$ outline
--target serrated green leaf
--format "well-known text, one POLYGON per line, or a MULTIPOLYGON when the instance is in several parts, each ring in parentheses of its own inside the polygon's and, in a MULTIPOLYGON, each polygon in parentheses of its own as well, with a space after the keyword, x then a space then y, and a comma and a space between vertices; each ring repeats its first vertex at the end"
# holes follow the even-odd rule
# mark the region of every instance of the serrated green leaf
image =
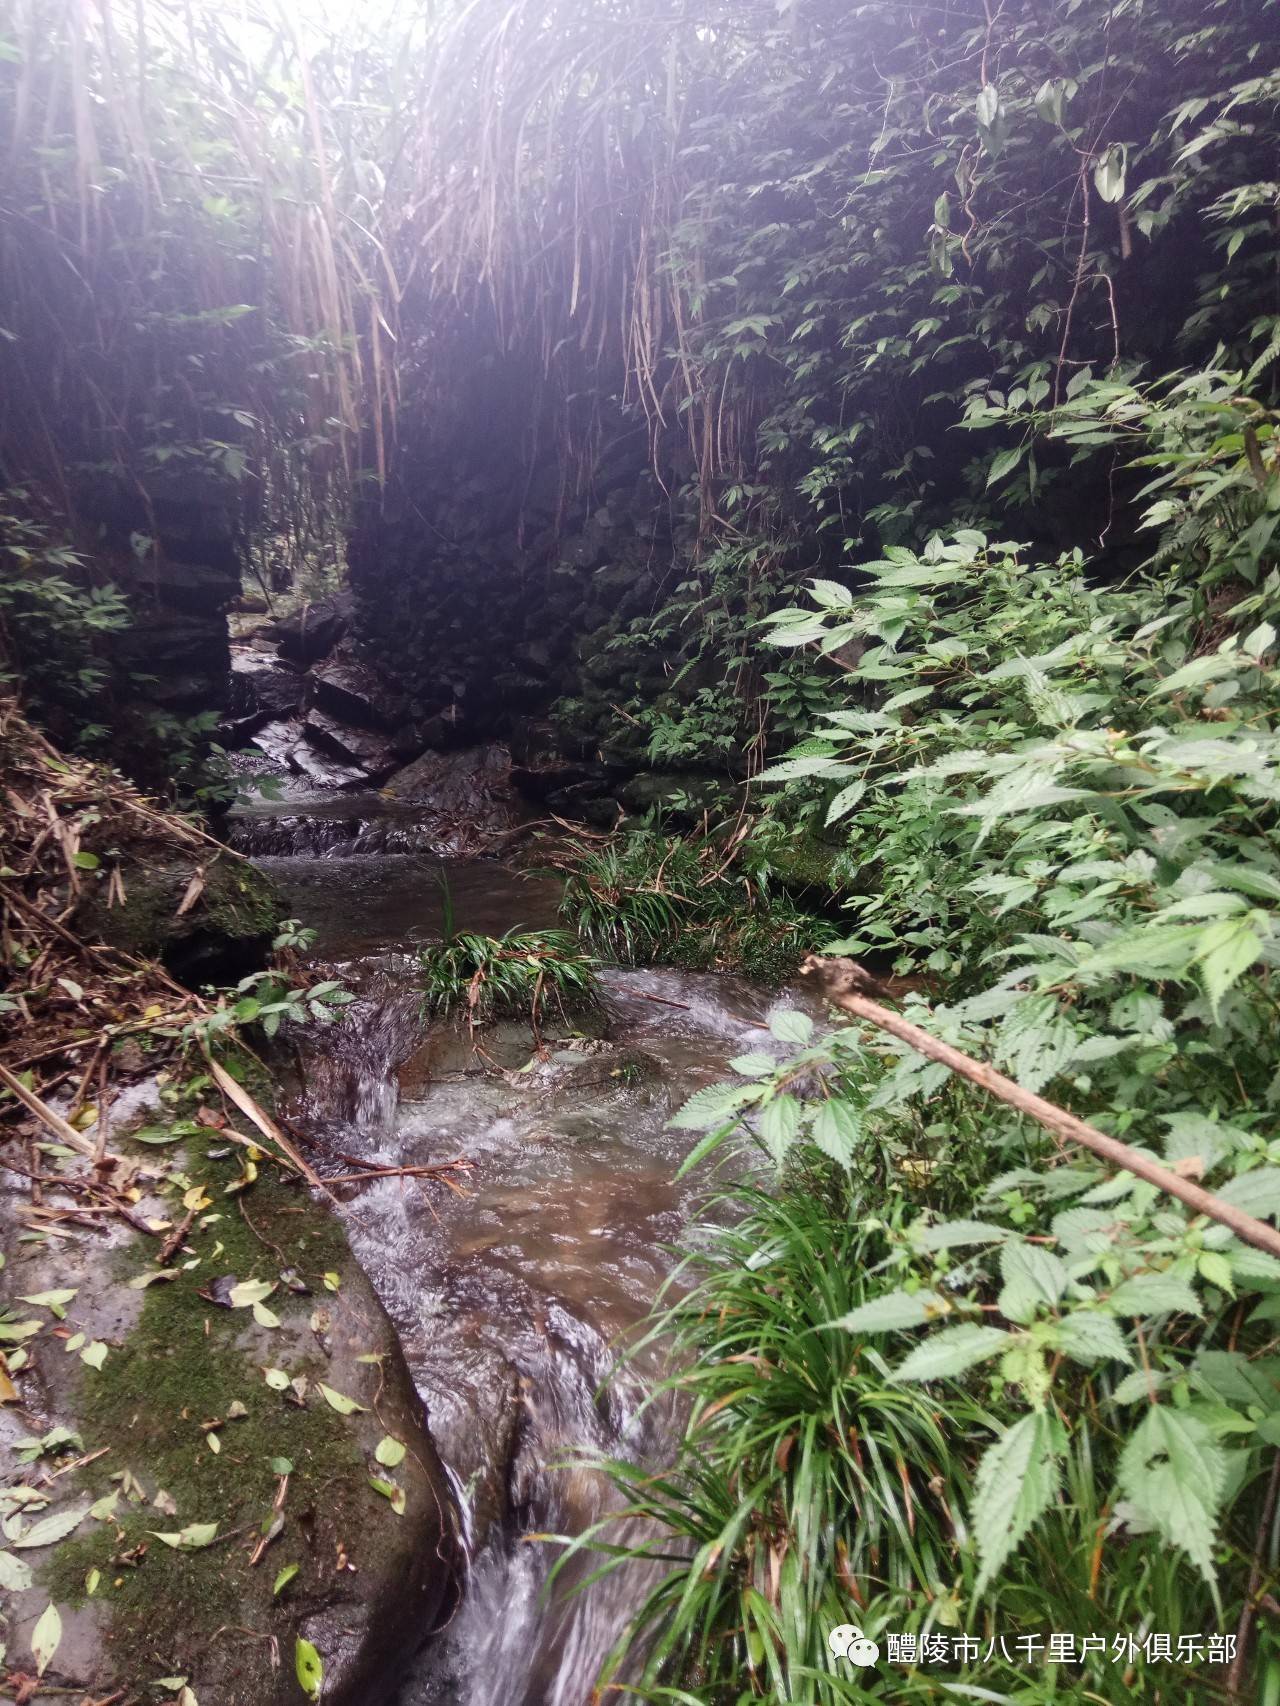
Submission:
POLYGON ((1014 1336, 1007 1331, 975 1324, 964 1324, 935 1334, 916 1347, 894 1373, 896 1380, 926 1380, 956 1376, 1002 1352, 1014 1336))
POLYGON ((1038 1410, 1023 1418, 987 1449, 977 1468, 972 1513, 973 1528, 982 1564, 974 1595, 979 1595, 1051 1502, 1059 1487, 1060 1432, 1049 1412, 1038 1410))
POLYGON ((823 1153, 843 1167, 849 1168, 852 1164, 856 1148, 862 1135, 862 1126, 857 1110, 849 1103, 838 1097, 833 1097, 822 1104, 811 1124, 810 1137, 815 1146, 823 1153))
POLYGON ((703 1088, 695 1092, 668 1123, 671 1128, 704 1131, 720 1126, 737 1117, 748 1103, 758 1098, 759 1092, 752 1087, 722 1084, 703 1088))
POLYGON ((1109 1359, 1131 1364, 1133 1359, 1122 1332, 1113 1316, 1097 1310, 1079 1310, 1061 1319, 1055 1330, 1057 1344, 1071 1359, 1087 1365, 1109 1359))
POLYGON ((778 1061, 772 1056, 759 1052, 753 1052, 732 1058, 729 1063, 731 1069, 740 1076, 752 1079, 758 1079, 771 1076, 778 1067, 778 1061))
POLYGON ((1020 1241, 1006 1242, 1001 1251, 1001 1268, 1004 1285, 998 1301, 999 1308, 1004 1317, 1028 1325, 1040 1309, 1055 1307, 1067 1286, 1067 1271, 1061 1260, 1046 1249, 1020 1241))
POLYGON ((780 1166, 799 1133, 801 1124, 802 1105, 795 1096, 785 1092, 770 1098, 764 1105, 760 1116, 759 1129, 760 1136, 776 1165, 780 1166))
POLYGON ((813 1034, 813 1020, 807 1015, 793 1009, 787 1009, 771 1015, 769 1021, 769 1027, 772 1034, 778 1041, 792 1045, 803 1046, 808 1044, 813 1034))
POLYGON ((1150 1272, 1136 1275, 1118 1285, 1107 1300, 1112 1312, 1122 1317, 1139 1318, 1167 1313, 1201 1314, 1200 1304, 1195 1294, 1186 1282, 1167 1272, 1150 1272))
POLYGON ((50 1514, 21 1531, 17 1536, 9 1536, 9 1544, 17 1550, 55 1544, 65 1538, 75 1530, 88 1513, 90 1505, 84 1504, 50 1514))
POLYGON ((1122 1452, 1119 1469, 1119 1487, 1141 1516, 1172 1545, 1185 1550, 1210 1584, 1215 1580, 1212 1556, 1217 1510, 1226 1478, 1226 1459, 1205 1424, 1189 1413, 1161 1404, 1152 1405, 1122 1452))
POLYGON ((910 1293, 904 1290, 895 1290, 860 1306, 828 1325, 857 1333, 873 1333, 912 1328, 943 1317, 951 1311, 951 1304, 939 1294, 928 1291, 910 1293))

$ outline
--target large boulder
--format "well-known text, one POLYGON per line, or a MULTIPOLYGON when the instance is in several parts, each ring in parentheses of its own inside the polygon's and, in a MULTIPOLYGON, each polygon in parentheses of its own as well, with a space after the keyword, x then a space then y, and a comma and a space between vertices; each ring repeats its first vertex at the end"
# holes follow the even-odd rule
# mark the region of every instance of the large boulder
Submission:
POLYGON ((359 768, 369 780, 377 780, 389 775, 397 768, 398 760, 392 743, 388 736, 363 727, 353 727, 313 707, 307 714, 302 731, 308 742, 341 764, 359 768))
POLYGON ((311 673, 312 691, 315 705, 322 711, 344 722, 375 730, 394 731, 405 722, 407 706, 403 696, 392 691, 365 663, 345 659, 332 659, 316 664, 311 673))
POLYGON ((282 656, 305 667, 328 655, 347 631, 352 611, 352 601, 347 593, 339 593, 330 598, 306 603, 293 613, 271 625, 267 632, 277 643, 282 656))
POLYGON ((76 933, 145 958, 158 958, 190 987, 233 981, 262 965, 283 912, 282 900, 268 877, 245 859, 210 845, 208 855, 139 849, 127 868, 123 902, 101 881, 83 892, 71 924, 76 933))
POLYGON ((521 814, 511 787, 511 766, 509 750, 499 742, 447 752, 429 751, 397 772, 385 783, 384 792, 393 799, 430 808, 434 815, 463 822, 474 830, 499 831, 515 827, 521 814))
MULTIPOLYGON (((238 1199, 225 1193, 244 1178, 243 1150, 209 1132, 209 1142, 138 1150, 136 1224, 182 1222, 184 1192, 200 1184, 208 1201, 167 1268, 159 1265, 162 1242, 117 1219, 97 1222, 106 1235, 25 1245, 9 1235, 7 1278, 13 1290, 61 1301, 23 1307, 38 1325, 17 1381, 19 1398, 0 1413, 7 1445, 30 1441, 3 1497, 23 1529, 65 1515, 60 1539, 14 1548, 7 1655, 11 1673, 35 1674, 32 1634, 52 1604, 62 1633, 43 1681, 74 1696, 149 1698, 157 1677, 182 1677, 202 1706, 297 1706, 296 1642, 308 1640, 321 1656, 326 1706, 370 1706, 385 1700, 451 1601, 458 1555, 455 1505, 392 1328, 330 1211, 268 1162, 238 1199), (256 1280, 271 1300, 259 1313, 230 1287, 256 1280)), ((0 1188, 7 1233, 19 1232, 24 1196, 12 1176, 0 1188)), ((63 1202, 62 1190, 45 1185, 45 1204, 63 1202)))

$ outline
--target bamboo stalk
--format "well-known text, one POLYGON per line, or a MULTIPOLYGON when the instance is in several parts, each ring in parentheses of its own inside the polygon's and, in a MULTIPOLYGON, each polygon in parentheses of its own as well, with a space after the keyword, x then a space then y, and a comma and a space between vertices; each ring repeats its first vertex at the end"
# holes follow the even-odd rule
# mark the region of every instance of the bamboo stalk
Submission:
POLYGON ((1280 1232, 1117 1139, 1106 1134, 1063 1109, 1020 1086, 988 1064, 981 1062, 935 1037, 862 992, 877 985, 871 975, 849 958, 809 955, 801 968, 803 974, 817 979, 827 1000, 842 1010, 876 1025, 928 1058, 938 1061, 1062 1138, 1080 1144, 1118 1168, 1129 1171, 1185 1203, 1193 1211, 1216 1220, 1252 1246, 1280 1259, 1280 1232))
POLYGON ((0 1082, 63 1143, 88 1159, 97 1160, 96 1146, 79 1132, 24 1085, 7 1067, 0 1063, 0 1082))

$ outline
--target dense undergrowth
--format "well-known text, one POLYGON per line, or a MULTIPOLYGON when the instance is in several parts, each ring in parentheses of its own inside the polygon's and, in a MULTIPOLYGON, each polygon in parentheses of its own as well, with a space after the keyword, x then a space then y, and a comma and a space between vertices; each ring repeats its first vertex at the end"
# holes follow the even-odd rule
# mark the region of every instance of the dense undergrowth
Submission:
MULTIPOLYGON (((32 4, 0 47, 0 91, 13 97, 16 195, 0 205, 2 474, 35 494, 4 504, 0 668, 90 742, 101 731, 102 645, 125 616, 106 563, 83 556, 77 494, 104 472, 131 491, 211 469, 228 487, 252 552, 311 534, 351 492, 397 506, 396 425, 415 409, 447 440, 476 390, 529 408, 522 479, 586 501, 617 443, 640 445, 671 525, 656 592, 581 641, 583 688, 564 711, 576 737, 752 790, 723 832, 672 839, 661 826, 570 859, 564 921, 600 959, 730 966, 781 979, 834 932, 791 895, 797 869, 834 875, 844 948, 915 981, 907 1008, 928 1028, 1267 1219, 1280 1216, 1276 1026, 1278 571, 1275 0, 1047 0, 1042 6, 727 0, 694 16, 642 3, 532 6, 481 0, 379 46, 273 34, 267 73, 211 12, 160 8, 165 28, 32 4)), ((1127 1175, 1114 1176, 876 1033, 781 1015, 773 1040, 677 1116, 701 1156, 750 1140, 777 1174, 691 1264, 695 1288, 657 1324, 685 1354, 690 1429, 668 1470, 613 1466, 665 1566, 617 1660, 629 1687, 702 1706, 750 1700, 1279 1701, 1280 1266, 1127 1175), (874 1681, 828 1649, 831 1626, 856 1621, 882 1646, 874 1681)), ((587 992, 591 971, 563 939, 455 939, 426 963, 428 1000, 488 1014, 587 992)), ((12 931, 43 1002, 76 1004, 51 950, 12 931)), ((280 1016, 284 987, 238 991, 244 1019, 280 1016)), ((151 565, 156 539, 141 528, 127 548, 151 565)))
MULTIPOLYGON (((613 1470, 634 1505, 692 1543, 640 1613, 650 1685, 677 1674, 704 1678, 712 1698, 875 1699, 827 1654, 832 1622, 855 1620, 890 1652, 891 1699, 937 1699, 946 1678, 1016 1701, 1219 1698, 1228 1684, 1270 1699, 1280 1674, 1265 1598, 1280 1566, 1274 1520, 1280 1421, 1280 1263, 1127 1173, 1115 1174, 880 1034, 848 1023, 825 1031, 796 1013, 774 1026, 788 1053, 736 1059, 734 1082, 697 1094, 675 1123, 707 1134, 696 1157, 748 1132, 779 1172, 780 1194, 744 1200, 744 1219, 695 1265, 699 1285, 661 1324, 685 1350, 694 1422, 668 1475, 613 1470), (1106 1637, 1092 1652, 1051 1662, 1051 1631, 1106 1637)), ((834 653, 855 634, 866 646, 836 709, 763 778, 782 787, 777 819, 842 825, 859 878, 843 948, 921 975, 929 992, 906 1001, 923 1026, 1264 1218, 1280 1213, 1274 977, 1280 873, 1276 843, 1279 577, 1267 554, 1280 506, 1273 419, 1236 374, 1208 373, 1146 398, 1121 383, 1082 389, 1055 431, 1114 435, 1141 413, 1154 563, 1116 588, 1097 585, 1079 552, 1046 565, 970 529, 858 565, 852 588, 818 579, 806 604, 774 613, 767 640, 834 653)))

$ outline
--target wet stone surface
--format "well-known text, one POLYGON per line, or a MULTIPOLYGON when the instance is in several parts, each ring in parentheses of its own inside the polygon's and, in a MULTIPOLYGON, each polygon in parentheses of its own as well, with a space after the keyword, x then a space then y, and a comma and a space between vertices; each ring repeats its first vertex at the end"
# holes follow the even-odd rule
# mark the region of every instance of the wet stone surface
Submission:
POLYGON ((648 1314, 675 1261, 672 1249, 705 1193, 707 1180, 675 1177, 690 1141, 666 1122, 693 1090, 724 1078, 733 1055, 772 1045, 764 1023, 774 997, 739 979, 664 971, 604 971, 602 1011, 593 1023, 544 1023, 541 1053, 528 1026, 513 1019, 471 1038, 464 1026, 425 1022, 414 984, 413 944, 440 935, 442 873, 452 894, 456 927, 491 932, 553 923, 558 889, 488 861, 446 861, 442 872, 427 858, 307 859, 295 856, 265 862, 301 917, 320 931, 315 953, 342 966, 361 994, 341 1025, 309 1039, 303 1091, 293 1116, 334 1173, 352 1157, 389 1168, 464 1161, 459 1188, 399 1175, 339 1189, 344 1228, 394 1323, 462 1512, 469 1557, 464 1598, 447 1631, 425 1650, 397 1706, 587 1706, 593 1677, 646 1585, 639 1571, 622 1571, 580 1597, 543 1593, 557 1548, 524 1538, 534 1532, 580 1533, 614 1506, 605 1477, 565 1462, 580 1452, 662 1461, 677 1421, 660 1403, 641 1408, 662 1364, 657 1347, 620 1368, 620 1350, 648 1314))

